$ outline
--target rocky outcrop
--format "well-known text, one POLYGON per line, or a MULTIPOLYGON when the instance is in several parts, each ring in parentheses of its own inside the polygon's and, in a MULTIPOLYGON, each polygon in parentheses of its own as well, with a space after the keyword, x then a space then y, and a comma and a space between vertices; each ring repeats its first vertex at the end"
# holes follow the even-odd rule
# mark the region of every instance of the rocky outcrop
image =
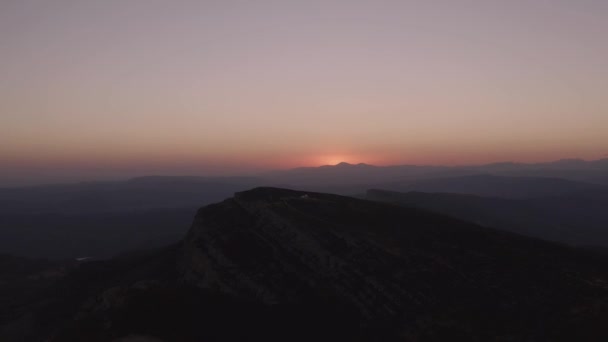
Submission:
POLYGON ((199 210, 191 228, 181 244, 163 250, 128 256, 108 261, 92 261, 69 273, 64 282, 42 301, 36 303, 31 325, 34 337, 22 341, 39 341, 50 335, 53 342, 151 340, 188 342, 261 340, 274 341, 608 341, 608 263, 605 256, 589 254, 568 247, 482 227, 426 211, 333 195, 271 188, 256 188, 199 210))
MULTIPOLYGON (((605 262, 563 246, 489 229, 428 212, 333 195, 268 188, 259 188, 238 194, 224 202, 201 208, 184 242, 180 265, 185 281, 201 288, 267 304, 297 303, 316 298, 330 298, 358 312, 361 326, 390 328, 404 336, 430 336, 431 340, 454 333, 471 338, 518 338, 533 336, 539 341, 579 336, 584 315, 591 314, 605 317, 608 289, 605 262)), ((585 333, 597 335, 607 333, 598 326, 585 326, 585 333)))

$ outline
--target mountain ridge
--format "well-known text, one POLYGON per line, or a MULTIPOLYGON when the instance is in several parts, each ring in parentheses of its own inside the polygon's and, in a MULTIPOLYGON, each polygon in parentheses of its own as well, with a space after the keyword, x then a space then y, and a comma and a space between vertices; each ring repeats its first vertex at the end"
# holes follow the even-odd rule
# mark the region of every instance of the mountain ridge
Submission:
MULTIPOLYGON (((482 227, 429 212, 358 200, 342 196, 271 188, 258 188, 238 193, 231 199, 201 209, 184 243, 187 256, 182 265, 189 280, 204 288, 219 289, 233 295, 256 298, 270 305, 309 297, 320 291, 356 307, 367 324, 373 326, 379 322, 400 322, 389 329, 406 329, 408 334, 420 334, 419 327, 405 323, 425 312, 458 312, 468 318, 458 324, 473 324, 472 315, 488 324, 503 315, 517 321, 513 314, 524 307, 537 313, 545 311, 535 306, 546 300, 577 296, 568 289, 569 276, 561 269, 578 263, 578 252, 568 247, 482 227), (517 302, 515 311, 498 309, 500 301, 507 297, 517 302), (545 288, 546 294, 523 294, 531 290, 528 286, 545 288), (456 300, 460 296, 475 298, 472 302, 456 300), (526 261, 527 265, 523 268, 514 260, 526 261), (509 276, 500 275, 499 270, 504 271, 509 276), (473 255, 485 255, 479 260, 473 255), (481 319, 482 312, 489 317, 481 319), (561 265, 555 268, 549 263, 561 265)), ((586 266, 576 270, 584 273, 590 271, 586 266)), ((561 312, 564 308, 553 308, 561 312)), ((446 328, 435 326, 439 330, 446 328)))
POLYGON ((586 251, 481 226, 424 210, 330 194, 262 187, 237 193, 229 199, 200 208, 182 242, 167 249, 108 260, 85 262, 59 282, 44 302, 25 305, 32 312, 27 320, 19 319, 19 307, 8 315, 17 321, 0 322, 0 338, 25 326, 25 342, 51 338, 51 342, 114 341, 138 336, 166 341, 240 341, 257 337, 269 341, 337 341, 472 341, 598 341, 608 338, 608 330, 604 323, 608 315, 608 258, 586 251))

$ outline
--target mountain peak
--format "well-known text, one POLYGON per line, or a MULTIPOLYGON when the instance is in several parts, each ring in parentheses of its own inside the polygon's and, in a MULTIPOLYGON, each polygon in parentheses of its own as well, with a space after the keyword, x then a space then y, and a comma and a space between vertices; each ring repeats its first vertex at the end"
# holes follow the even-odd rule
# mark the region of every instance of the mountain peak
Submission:
POLYGON ((364 163, 353 164, 346 162, 341 162, 333 166, 340 167, 364 167, 371 166, 371 165, 364 163))
MULTIPOLYGON (((237 193, 234 198, 200 209, 181 248, 183 278, 198 287, 270 305, 305 302, 317 298, 333 298, 340 307, 352 308, 353 319, 368 327, 376 327, 386 321, 395 322, 394 330, 415 329, 405 317, 422 316, 438 312, 458 312, 450 316, 454 328, 476 324, 478 315, 490 313, 486 321, 493 324, 509 322, 509 326, 518 327, 540 314, 535 309, 551 303, 551 310, 569 312, 562 298, 575 298, 584 307, 595 301, 604 301, 608 294, 586 281, 587 277, 606 278, 600 265, 588 260, 573 264, 583 256, 563 246, 489 229, 426 211, 330 194, 263 187, 237 193), (589 301, 580 295, 580 288, 596 290, 596 297, 589 301), (531 261, 522 266, 513 255, 527 255, 531 261), (530 289, 550 289, 545 293, 530 296, 530 289), (570 273, 572 268, 584 275, 573 279, 570 273), (512 293, 508 301, 500 293, 512 293), (478 291, 481 289, 499 289, 495 291, 478 291), (512 279, 524 279, 516 284, 512 279)), ((546 317, 541 323, 545 331, 557 331, 564 325, 546 317)), ((463 333, 476 337, 486 332, 484 322, 463 333)), ((599 318, 585 313, 571 320, 599 318)), ((501 334, 531 334, 508 329, 501 334)), ((442 329, 441 323, 436 323, 428 329, 435 331, 442 329)))
POLYGON ((299 197, 306 195, 308 193, 299 191, 280 188, 270 187, 258 187, 253 189, 245 191, 235 193, 234 198, 238 200, 249 201, 272 201, 279 200, 284 198, 299 197))
POLYGON ((323 165, 317 168, 325 169, 332 168, 343 168, 362 167, 367 167, 374 166, 369 164, 363 163, 359 163, 355 164, 346 162, 339 162, 339 163, 331 165, 323 165))
POLYGON ((186 237, 178 244, 163 250, 101 263, 85 263, 65 285, 80 290, 51 301, 64 304, 41 305, 44 322, 51 321, 50 313, 62 310, 66 328, 53 335, 53 342, 99 340, 99 336, 134 336, 143 332, 153 340, 199 341, 206 340, 241 341, 250 338, 267 341, 400 341, 405 337, 411 340, 437 342, 456 335, 459 340, 481 341, 506 336, 510 340, 566 341, 575 340, 593 341, 608 340, 604 322, 608 319, 608 277, 605 259, 561 245, 490 229, 424 210, 324 193, 296 191, 282 188, 260 187, 236 193, 234 197, 199 209, 186 237))

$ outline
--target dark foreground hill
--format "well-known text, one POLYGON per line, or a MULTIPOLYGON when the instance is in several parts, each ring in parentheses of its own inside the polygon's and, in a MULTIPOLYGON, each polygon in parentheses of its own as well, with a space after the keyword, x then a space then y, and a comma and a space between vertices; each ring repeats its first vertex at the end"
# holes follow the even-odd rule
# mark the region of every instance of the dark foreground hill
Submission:
POLYGON ((284 340, 367 341, 605 341, 608 336, 608 262, 604 258, 560 245, 494 230, 420 210, 332 195, 271 188, 260 188, 236 194, 233 198, 200 209, 188 234, 179 245, 161 251, 83 264, 48 291, 44 301, 33 301, 7 314, 1 331, 23 340, 38 340, 51 336, 51 341, 137 341, 200 341, 284 340))

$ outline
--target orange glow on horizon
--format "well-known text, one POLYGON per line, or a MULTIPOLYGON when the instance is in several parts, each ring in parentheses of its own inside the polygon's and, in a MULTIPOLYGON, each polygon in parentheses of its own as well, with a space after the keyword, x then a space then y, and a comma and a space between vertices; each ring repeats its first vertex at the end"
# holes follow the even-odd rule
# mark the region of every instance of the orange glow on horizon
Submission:
POLYGON ((332 155, 320 156, 319 159, 319 166, 326 165, 335 165, 343 162, 350 163, 357 163, 356 159, 351 156, 346 155, 336 154, 337 155, 332 155))

